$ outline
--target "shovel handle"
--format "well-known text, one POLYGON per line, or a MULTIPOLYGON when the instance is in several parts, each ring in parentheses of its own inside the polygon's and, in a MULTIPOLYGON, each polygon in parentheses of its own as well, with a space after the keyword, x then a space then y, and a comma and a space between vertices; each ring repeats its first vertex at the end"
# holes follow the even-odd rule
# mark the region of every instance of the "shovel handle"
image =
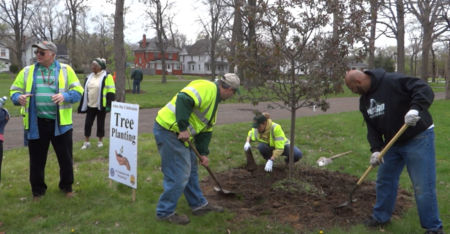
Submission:
POLYGON ((340 153, 330 157, 330 159, 334 159, 348 154, 352 152, 351 150, 346 152, 340 153))
MULTIPOLYGON (((379 157, 378 155, 378 160, 381 160, 386 153, 397 140, 403 133, 408 127, 408 125, 407 124, 403 124, 403 125, 394 136, 382 150, 380 153, 379 157)), ((357 185, 360 185, 365 178, 366 178, 369 173, 374 167, 371 164, 366 170, 362 176, 360 178, 357 183, 357 185)))
MULTIPOLYGON (((223 191, 222 187, 218 181, 209 167, 210 166, 206 166, 202 164, 205 167, 209 174, 213 179, 216 183, 218 187, 219 187, 221 191, 223 191)), ((188 139, 188 143, 190 147, 194 152, 200 161, 201 163, 202 159, 199 152, 198 151, 193 143, 189 140, 188 139)))

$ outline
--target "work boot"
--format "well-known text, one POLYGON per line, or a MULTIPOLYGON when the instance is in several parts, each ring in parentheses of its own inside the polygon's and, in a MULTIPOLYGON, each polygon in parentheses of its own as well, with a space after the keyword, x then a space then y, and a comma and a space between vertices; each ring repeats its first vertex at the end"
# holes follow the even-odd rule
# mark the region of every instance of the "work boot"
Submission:
POLYGON ((390 221, 384 222, 385 223, 381 222, 378 221, 372 217, 371 216, 368 220, 364 221, 364 225, 368 227, 375 228, 382 228, 388 224, 390 223, 390 221))
POLYGON ((444 234, 443 228, 441 227, 440 229, 436 230, 428 230, 424 233, 427 234, 444 234))
POLYGON ((173 214, 165 217, 157 217, 157 220, 161 221, 165 221, 170 223, 182 225, 186 225, 190 222, 189 218, 185 215, 179 215, 176 213, 173 214))
POLYGON ((222 212, 224 211, 223 207, 215 205, 209 203, 206 205, 192 210, 192 212, 193 214, 199 216, 204 215, 212 211, 217 212, 222 212))

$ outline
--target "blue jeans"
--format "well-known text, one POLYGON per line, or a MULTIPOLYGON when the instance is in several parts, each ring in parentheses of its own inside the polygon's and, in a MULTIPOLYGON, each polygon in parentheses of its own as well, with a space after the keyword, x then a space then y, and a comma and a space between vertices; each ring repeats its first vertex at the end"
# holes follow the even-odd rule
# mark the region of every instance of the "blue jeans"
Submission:
POLYGON ((133 80, 133 86, 132 93, 138 93, 139 95, 140 91, 140 81, 138 80, 133 80))
MULTIPOLYGON (((267 160, 271 157, 273 152, 274 148, 269 146, 268 144, 260 142, 257 147, 262 156, 267 160)), ((294 146, 294 162, 297 162, 302 157, 302 153, 298 147, 294 146)), ((284 150, 282 154, 284 156, 286 156, 285 162, 287 163, 289 162, 289 158, 290 144, 286 144, 284 147, 284 150)))
POLYGON ((439 213, 436 195, 436 172, 435 161, 434 132, 433 128, 424 131, 406 143, 401 145, 395 145, 384 155, 384 163, 380 165, 377 176, 376 187, 376 203, 373 209, 373 218, 380 222, 386 222, 390 220, 395 204, 400 175, 405 165, 406 165, 408 173, 413 185, 416 203, 422 227, 428 230, 437 230, 442 227, 442 223, 439 217, 439 213))
POLYGON ((161 156, 161 166, 163 174, 164 174, 163 185, 164 190, 159 199, 156 210, 156 214, 159 218, 163 218, 172 215, 175 211, 179 199, 183 193, 190 207, 194 209, 201 207, 208 203, 206 199, 203 195, 199 185, 197 159, 193 151, 185 146, 182 142, 178 140, 177 136, 174 132, 168 131, 155 122, 153 131, 158 149, 161 156))

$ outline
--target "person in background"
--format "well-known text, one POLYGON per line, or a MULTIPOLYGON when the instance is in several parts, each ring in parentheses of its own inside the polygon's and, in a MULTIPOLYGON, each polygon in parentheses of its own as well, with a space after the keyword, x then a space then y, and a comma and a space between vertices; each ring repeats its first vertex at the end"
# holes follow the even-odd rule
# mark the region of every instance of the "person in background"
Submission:
POLYGON ((92 61, 91 66, 92 73, 89 74, 85 81, 84 88, 85 91, 78 108, 78 113, 86 113, 86 116, 84 130, 85 141, 80 149, 84 150, 91 146, 89 140, 92 128, 95 118, 97 118, 97 130, 96 135, 98 139, 97 147, 103 147, 103 138, 105 135, 105 121, 106 113, 110 111, 111 103, 115 98, 115 84, 112 76, 106 70, 106 60, 102 58, 97 58, 92 61))
MULTIPOLYGON (((248 133, 247 139, 244 145, 244 150, 247 151, 251 148, 251 142, 254 141, 259 142, 257 147, 263 158, 267 160, 265 167, 265 172, 271 172, 273 168, 273 163, 276 158, 281 155, 286 156, 285 162, 288 163, 289 161, 290 144, 289 140, 285 135, 280 125, 272 121, 269 113, 262 113, 255 116, 253 120, 252 129, 248 133)), ((302 153, 298 147, 294 146, 294 162, 296 162, 302 158, 302 153)))
POLYGON ((230 98, 238 91, 240 83, 239 77, 233 73, 228 73, 216 82, 205 80, 196 80, 191 82, 176 95, 158 113, 154 125, 153 131, 158 149, 161 156, 161 170, 164 174, 163 185, 164 190, 159 199, 156 209, 157 220, 184 225, 190 222, 186 215, 178 215, 175 211, 178 201, 183 193, 194 215, 203 215, 211 211, 222 212, 224 208, 208 203, 199 186, 197 157, 193 150, 188 147, 187 141, 193 139, 195 147, 199 150, 202 165, 208 166, 209 162, 209 144, 212 136, 213 126, 215 125, 218 105, 220 101, 230 98))
POLYGON ((132 93, 136 93, 139 94, 140 92, 140 84, 143 79, 143 73, 141 69, 137 68, 132 72, 131 77, 133 80, 133 88, 132 93))
POLYGON ((79 101, 83 92, 83 88, 80 83, 73 69, 67 64, 59 63, 56 59, 57 47, 53 42, 47 41, 43 41, 31 46, 37 49, 34 52, 37 58, 37 63, 27 66, 20 71, 10 88, 10 94, 12 102, 16 105, 22 105, 21 112, 24 118, 23 122, 27 137, 30 161, 30 180, 33 197, 36 200, 45 195, 47 188, 45 181, 45 167, 50 143, 51 142, 57 157, 60 169, 60 175, 59 188, 68 197, 73 197, 72 185, 74 181, 73 166, 72 109, 72 104, 79 101))
POLYGON ((5 97, 1 98, 0 99, 0 183, 1 181, 1 172, 3 156, 3 151, 4 133, 4 129, 9 120, 10 117, 8 112, 6 108, 3 107, 5 102, 8 99, 5 97))
POLYGON ((383 226, 389 223, 393 212, 396 200, 400 174, 406 165, 414 190, 415 198, 421 225, 429 233, 443 233, 443 225, 440 219, 436 191, 436 165, 434 139, 434 126, 431 114, 428 110, 434 99, 434 94, 430 86, 423 80, 398 73, 389 73, 382 69, 364 71, 354 70, 348 71, 345 77, 345 83, 351 91, 360 95, 360 101, 359 108, 367 126, 367 138, 369 142, 371 151, 370 164, 374 166, 380 165, 377 175, 376 186, 376 201, 371 216, 364 224, 370 227, 376 227, 383 226), (409 126, 406 130, 380 160, 379 155, 383 148, 394 136, 404 123, 409 126))

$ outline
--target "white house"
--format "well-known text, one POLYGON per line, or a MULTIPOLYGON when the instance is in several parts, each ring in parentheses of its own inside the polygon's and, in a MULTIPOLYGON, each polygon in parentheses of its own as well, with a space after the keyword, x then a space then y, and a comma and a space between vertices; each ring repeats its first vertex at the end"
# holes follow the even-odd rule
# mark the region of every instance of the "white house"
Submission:
POLYGON ((5 72, 9 71, 9 67, 11 64, 10 60, 10 56, 9 49, 0 42, 0 72, 5 72))
MULTIPOLYGON (((183 74, 202 75, 207 75, 211 74, 211 61, 209 53, 210 49, 210 43, 208 39, 204 39, 197 41, 194 45, 185 47, 179 55, 180 57, 180 61, 182 64, 182 70, 183 74)), ((216 74, 219 75, 224 74, 228 72, 228 63, 227 59, 223 56, 219 56, 216 60, 216 74)))

